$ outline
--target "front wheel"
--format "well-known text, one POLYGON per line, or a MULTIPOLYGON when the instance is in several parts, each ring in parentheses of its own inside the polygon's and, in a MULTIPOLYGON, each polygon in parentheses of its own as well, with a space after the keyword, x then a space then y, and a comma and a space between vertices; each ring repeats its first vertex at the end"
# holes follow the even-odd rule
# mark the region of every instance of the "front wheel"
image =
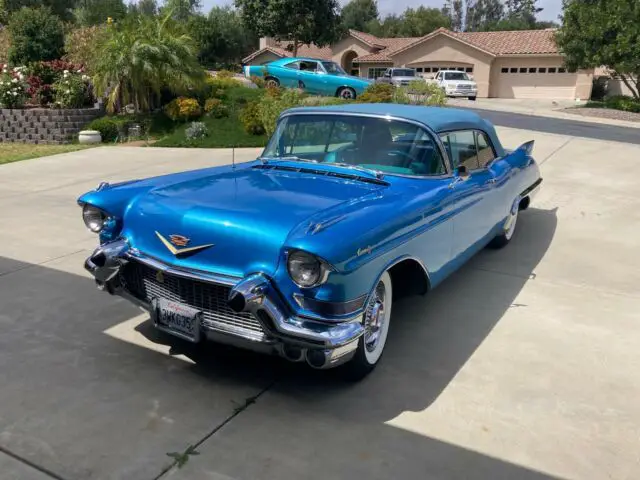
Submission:
POLYGON ((277 88, 280 86, 280 82, 277 78, 273 77, 267 77, 265 80, 265 86, 268 88, 277 88))
POLYGON ((337 93, 337 96, 345 100, 353 100, 356 98, 356 94, 355 90, 349 87, 346 87, 339 89, 337 93))
POLYGON ((348 378, 352 380, 360 380, 370 373, 379 362, 385 347, 390 324, 393 292, 391 278, 388 272, 384 272, 369 299, 363 319, 364 333, 359 340, 356 352, 352 360, 343 367, 348 378))
POLYGON ((518 217, 519 209, 516 209, 515 213, 510 214, 504 222, 502 232, 493 239, 489 244, 489 248, 499 249, 505 247, 511 240, 515 232, 518 217))

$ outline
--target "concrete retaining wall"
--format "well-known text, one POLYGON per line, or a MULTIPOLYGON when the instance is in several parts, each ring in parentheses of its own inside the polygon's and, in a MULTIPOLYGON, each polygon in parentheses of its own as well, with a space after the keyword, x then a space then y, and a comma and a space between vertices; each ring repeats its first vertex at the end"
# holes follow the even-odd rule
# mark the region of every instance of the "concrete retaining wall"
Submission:
POLYGON ((72 109, 53 109, 37 108, 35 109, 0 109, 0 142, 10 142, 44 144, 55 144, 70 143, 77 138, 78 133, 83 127, 94 119, 103 115, 102 108, 72 109))

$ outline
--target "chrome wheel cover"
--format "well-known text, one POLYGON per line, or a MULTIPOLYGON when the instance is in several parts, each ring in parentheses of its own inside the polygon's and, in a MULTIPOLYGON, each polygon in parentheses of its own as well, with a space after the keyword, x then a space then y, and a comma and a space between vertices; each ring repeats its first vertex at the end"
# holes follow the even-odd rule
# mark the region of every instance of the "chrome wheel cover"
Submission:
POLYGON ((376 363, 381 355, 385 345, 390 322, 392 294, 391 289, 391 281, 388 273, 385 273, 378 283, 368 303, 364 319, 364 333, 363 337, 364 355, 368 363, 372 365, 376 363))
POLYGON ((509 240, 511 239, 515 231, 518 215, 518 211, 516 211, 516 213, 509 216, 505 224, 505 232, 504 234, 506 239, 509 240))
POLYGON ((344 88, 340 93, 341 98, 350 100, 355 98, 355 96, 352 90, 348 88, 344 88))

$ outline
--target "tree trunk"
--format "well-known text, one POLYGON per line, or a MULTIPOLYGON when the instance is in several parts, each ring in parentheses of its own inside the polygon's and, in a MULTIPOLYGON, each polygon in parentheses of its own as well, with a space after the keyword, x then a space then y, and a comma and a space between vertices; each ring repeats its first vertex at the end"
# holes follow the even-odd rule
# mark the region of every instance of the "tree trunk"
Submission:
POLYGON ((623 82, 631 92, 634 98, 640 99, 640 76, 635 78, 635 81, 631 75, 620 74, 619 75, 623 82))
POLYGON ((293 57, 297 57, 298 47, 298 41, 296 37, 294 37, 293 42, 293 57))

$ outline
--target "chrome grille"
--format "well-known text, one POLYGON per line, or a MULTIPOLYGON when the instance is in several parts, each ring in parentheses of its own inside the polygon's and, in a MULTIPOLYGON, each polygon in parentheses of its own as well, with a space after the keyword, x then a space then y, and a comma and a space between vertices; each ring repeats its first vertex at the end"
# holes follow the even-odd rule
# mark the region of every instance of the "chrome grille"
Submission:
POLYGON ((457 87, 457 89, 462 90, 469 90, 473 87, 469 84, 458 84, 457 87))
POLYGON ((264 331, 256 318, 248 312, 236 313, 228 307, 227 300, 231 287, 227 286, 188 279, 163 272, 161 283, 156 276, 158 271, 146 265, 136 261, 131 261, 125 265, 120 274, 120 279, 123 286, 129 293, 142 300, 151 303, 153 298, 160 298, 184 304, 201 311, 203 326, 247 337, 256 340, 264 340, 264 331))

